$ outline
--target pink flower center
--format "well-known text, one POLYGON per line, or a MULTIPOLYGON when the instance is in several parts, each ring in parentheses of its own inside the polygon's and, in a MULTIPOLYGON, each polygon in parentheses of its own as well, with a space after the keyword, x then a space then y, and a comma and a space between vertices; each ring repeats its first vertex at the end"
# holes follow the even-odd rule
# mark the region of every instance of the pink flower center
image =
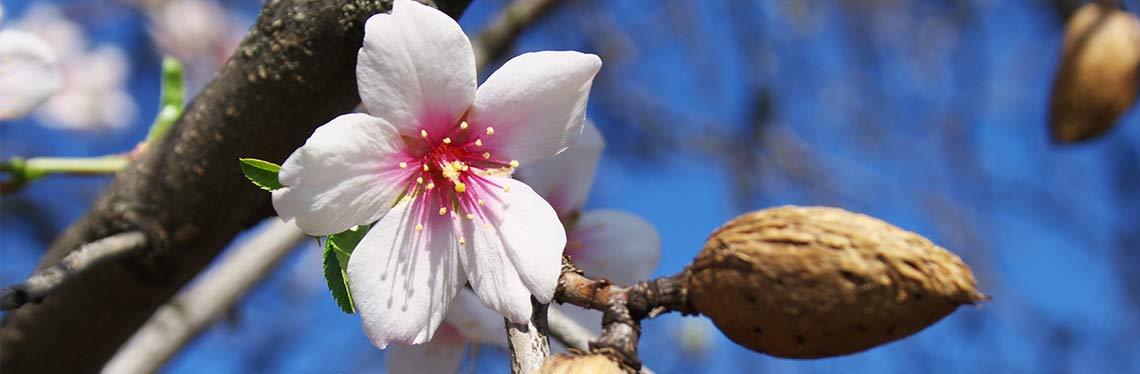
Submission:
MULTIPOLYGON (((462 121, 452 128, 449 133, 434 135, 423 129, 418 139, 405 139, 410 149, 411 160, 398 163, 400 168, 415 168, 419 171, 411 174, 407 183, 405 198, 415 200, 416 230, 422 231, 430 213, 450 216, 456 224, 455 228, 459 231, 458 223, 463 219, 482 221, 486 227, 490 226, 488 218, 481 209, 488 203, 479 196, 485 196, 490 188, 500 188, 509 193, 509 186, 501 186, 487 177, 500 176, 509 176, 519 165, 518 161, 498 158, 483 146, 483 138, 494 136, 494 127, 486 127, 481 130, 474 130, 466 121, 462 121)), ((460 237, 459 243, 464 246, 467 239, 460 237)))

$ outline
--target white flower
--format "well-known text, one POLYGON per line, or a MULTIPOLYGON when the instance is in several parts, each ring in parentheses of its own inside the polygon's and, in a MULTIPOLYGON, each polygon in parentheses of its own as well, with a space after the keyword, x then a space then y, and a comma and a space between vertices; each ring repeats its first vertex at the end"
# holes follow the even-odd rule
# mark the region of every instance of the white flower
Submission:
POLYGON ((33 34, 16 30, 1 30, 0 35, 0 119, 10 119, 24 116, 47 100, 60 87, 60 78, 55 55, 46 42, 33 34))
POLYGON ((453 20, 436 10, 411 1, 396 0, 391 14, 377 14, 366 22, 364 44, 358 55, 357 76, 360 95, 368 114, 344 114, 321 127, 283 165, 278 178, 286 187, 273 192, 273 204, 281 218, 292 221, 310 235, 331 235, 357 225, 376 222, 351 255, 347 268, 350 290, 368 336, 376 347, 385 348, 389 343, 416 344, 428 341, 441 323, 459 289, 468 281, 482 303, 514 322, 522 323, 530 318, 532 294, 539 302, 550 303, 556 286, 566 234, 553 208, 528 186, 509 177, 515 168, 560 153, 581 135, 589 88, 602 63, 597 56, 573 52, 543 52, 523 54, 507 62, 476 90, 475 62, 470 42, 453 20))
MULTIPOLYGON (((660 258, 660 237, 651 225, 635 215, 611 210, 604 210, 581 212, 582 205, 586 200, 604 145, 601 135, 589 121, 579 141, 561 154, 522 168, 518 172, 519 177, 550 202, 569 227, 569 241, 565 251, 586 275, 595 278, 606 278, 618 284, 626 285, 647 279, 655 268, 660 258)), ((411 346, 394 345, 388 350, 388 373, 404 374, 456 372, 462 360, 463 347, 469 343, 505 346, 504 322, 498 315, 482 306, 471 292, 462 289, 456 298, 441 330, 456 331, 459 335, 449 334, 445 338, 436 337, 425 345, 411 346)), ((569 305, 551 305, 596 333, 600 332, 601 313, 569 305)))
POLYGON ((0 120, 18 118, 26 115, 45 101, 60 88, 60 76, 56 54, 46 41, 32 33, 16 30, 0 30, 0 120))
POLYGON ((44 126, 74 130, 118 129, 129 125, 137 113, 137 107, 125 88, 130 63, 121 48, 107 44, 91 48, 80 26, 68 19, 58 7, 48 3, 36 2, 11 27, 36 35, 45 40, 57 56, 59 74, 58 91, 44 102, 34 113, 44 126))

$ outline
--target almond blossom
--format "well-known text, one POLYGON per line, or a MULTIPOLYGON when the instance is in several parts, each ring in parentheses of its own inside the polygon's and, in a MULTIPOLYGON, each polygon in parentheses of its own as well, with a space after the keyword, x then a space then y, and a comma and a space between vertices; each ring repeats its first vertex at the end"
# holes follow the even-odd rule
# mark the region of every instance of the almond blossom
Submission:
POLYGON ((122 128, 130 124, 137 114, 137 107, 125 87, 129 73, 130 65, 126 55, 120 47, 105 43, 92 47, 83 32, 81 26, 68 18, 63 10, 53 4, 44 2, 34 2, 24 13, 21 18, 12 23, 11 28, 33 34, 45 41, 56 54, 58 69, 58 91, 49 97, 34 113, 41 124, 47 127, 71 130, 101 130, 122 128))
MULTIPOLYGON (((568 242, 565 252, 586 275, 595 279, 606 278, 618 284, 629 284, 648 279, 660 260, 660 238, 654 227, 636 215, 614 210, 594 210, 582 212, 582 207, 588 195, 604 146, 601 133, 588 121, 579 141, 564 152, 554 157, 520 168, 516 175, 530 185, 553 206, 568 229, 568 242)), ((456 372, 461 364, 464 347, 470 344, 487 344, 505 347, 506 342, 502 319, 494 312, 480 305, 474 294, 466 290, 460 290, 440 330, 448 334, 439 334, 426 344, 415 346, 393 345, 389 351, 387 365, 389 373, 403 374, 456 372)), ((602 313, 569 305, 551 305, 597 334, 600 330, 602 313)))
POLYGON ((469 282, 480 302, 511 321, 523 324, 531 315, 531 297, 549 304, 555 291, 566 234, 555 210, 527 185, 510 177, 515 168, 561 153, 581 135, 589 89, 602 61, 597 56, 575 52, 531 52, 511 59, 476 89, 475 63, 470 41, 452 19, 432 8, 407 0, 396 0, 391 13, 372 16, 367 22, 356 70, 360 96, 367 112, 343 115, 322 126, 283 163, 278 180, 287 187, 273 191, 273 206, 283 219, 294 222, 306 233, 319 236, 337 233, 357 225, 375 223, 353 252, 346 269, 350 291, 367 336, 381 350, 391 342, 417 344, 428 341, 442 322, 459 289, 469 282))
MULTIPOLYGON (((44 102, 60 88, 60 76, 56 53, 45 40, 31 33, 19 30, 3 29, 0 33, 0 120, 23 117, 44 102)), ((0 17, 2 17, 2 8, 0 8, 0 17)))

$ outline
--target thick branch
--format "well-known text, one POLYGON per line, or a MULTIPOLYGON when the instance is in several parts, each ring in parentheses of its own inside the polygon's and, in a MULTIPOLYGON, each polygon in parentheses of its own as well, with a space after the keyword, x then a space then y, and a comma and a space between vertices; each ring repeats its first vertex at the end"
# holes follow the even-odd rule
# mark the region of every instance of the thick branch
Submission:
POLYGON ((243 243, 229 252, 219 265, 201 275, 200 282, 178 295, 174 300, 157 311, 150 319, 119 351, 103 369, 103 373, 155 373, 186 344, 197 336, 233 307, 235 303, 272 270, 307 237, 294 225, 271 218, 267 226, 258 232, 255 237, 243 243))
POLYGON ((58 287, 70 281, 74 275, 80 273, 94 265, 145 248, 146 238, 141 232, 133 231, 114 235, 82 246, 62 259, 58 264, 39 271, 20 284, 0 290, 0 310, 10 310, 21 307, 28 302, 37 303, 49 295, 58 287))
MULTIPOLYGON (((389 0, 282 0, 266 2, 259 19, 226 66, 190 105, 159 145, 122 171, 86 215, 58 238, 41 262, 41 267, 51 266, 83 244, 123 232, 144 231, 147 241, 143 254, 97 264, 58 289, 40 304, 25 306, 7 315, 0 330, 0 372, 92 372, 98 370, 148 317, 200 271, 240 232, 272 213, 268 194, 250 185, 239 172, 237 157, 251 157, 280 161, 301 145, 316 127, 345 112, 359 102, 354 73, 357 52, 363 41, 363 25, 369 15, 391 8, 389 0)), ((439 1, 441 8, 456 18, 469 0, 439 1)))
POLYGON ((549 333, 547 322, 547 315, 548 305, 539 303, 532 298, 533 313, 530 321, 525 325, 511 323, 508 319, 504 321, 507 334, 512 374, 522 374, 536 372, 550 354, 550 349, 548 337, 549 333))

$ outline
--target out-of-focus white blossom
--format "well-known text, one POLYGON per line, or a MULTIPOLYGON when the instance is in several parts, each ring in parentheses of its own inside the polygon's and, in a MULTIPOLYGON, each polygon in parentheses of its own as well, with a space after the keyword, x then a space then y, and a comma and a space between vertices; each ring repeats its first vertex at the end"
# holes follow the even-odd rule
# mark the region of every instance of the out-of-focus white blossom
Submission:
POLYGON ((121 48, 107 44, 91 47, 80 26, 72 21, 55 5, 35 2, 21 18, 12 20, 11 29, 24 31, 43 39, 57 55, 60 78, 57 92, 49 98, 33 113, 43 125, 49 127, 76 130, 118 129, 127 125, 137 116, 137 107, 125 88, 130 64, 121 48))
POLYGON ((218 2, 211 0, 174 0, 156 3, 148 8, 151 33, 156 43, 163 52, 176 58, 187 68, 188 83, 194 90, 204 84, 227 60, 231 53, 235 50, 248 27, 242 20, 230 14, 218 2))

